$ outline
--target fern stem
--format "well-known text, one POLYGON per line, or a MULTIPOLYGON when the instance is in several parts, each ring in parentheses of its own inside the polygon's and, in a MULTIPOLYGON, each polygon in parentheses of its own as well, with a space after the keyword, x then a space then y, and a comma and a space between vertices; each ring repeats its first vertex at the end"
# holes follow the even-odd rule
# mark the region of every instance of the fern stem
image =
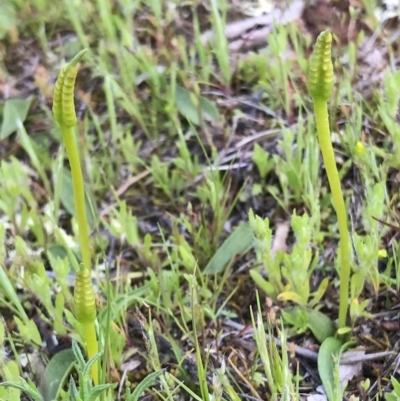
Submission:
POLYGON ((350 241, 348 228, 347 215, 338 171, 336 165, 335 158, 330 136, 329 121, 327 107, 327 101, 318 97, 314 97, 314 105, 315 117, 320 145, 321 150, 332 194, 333 202, 338 221, 340 240, 340 267, 339 271, 340 283, 340 294, 339 309, 338 328, 346 327, 346 321, 348 305, 348 300, 350 273, 350 265, 349 250, 350 241))
MULTIPOLYGON (((93 358, 98 352, 98 344, 95 326, 94 322, 90 323, 83 323, 83 327, 87 351, 88 355, 88 359, 93 358)), ((99 367, 98 360, 96 360, 93 365, 91 369, 91 376, 95 386, 99 384, 99 367)))
POLYGON ((86 210, 84 185, 79 154, 76 144, 73 128, 69 127, 61 127, 62 135, 68 158, 71 170, 71 171, 75 209, 79 232, 79 239, 81 246, 82 257, 84 268, 91 270, 91 257, 89 239, 88 223, 87 219, 86 210))

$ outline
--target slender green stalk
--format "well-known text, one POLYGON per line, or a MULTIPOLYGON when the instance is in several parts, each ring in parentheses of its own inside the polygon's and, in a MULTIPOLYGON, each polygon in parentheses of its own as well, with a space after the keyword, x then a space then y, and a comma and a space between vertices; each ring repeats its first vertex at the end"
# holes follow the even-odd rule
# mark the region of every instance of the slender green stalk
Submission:
POLYGON ((345 327, 347 315, 350 274, 350 242, 346 210, 338 172, 335 160, 331 139, 327 106, 327 102, 331 95, 333 87, 334 79, 333 67, 331 59, 331 49, 332 35, 327 31, 323 31, 318 38, 310 62, 308 82, 308 88, 314 103, 315 118, 320 146, 328 178, 339 226, 340 244, 340 269, 339 273, 340 283, 340 295, 338 324, 339 328, 345 327))
POLYGON ((69 127, 65 128, 61 128, 63 141, 65 146, 71 170, 73 192, 76 216, 79 230, 79 239, 81 247, 83 266, 83 268, 91 269, 91 257, 89 241, 88 221, 87 218, 85 201, 84 184, 80 160, 74 136, 73 129, 69 127))
POLYGON ((338 324, 339 328, 346 326, 346 321, 349 289, 350 271, 349 248, 350 241, 348 227, 347 214, 346 210, 338 172, 336 165, 334 153, 330 137, 329 122, 326 102, 320 99, 314 99, 314 109, 319 141, 331 191, 332 193, 333 203, 337 216, 339 228, 340 242, 340 269, 339 273, 340 281, 340 291, 339 314, 338 324))
MULTIPOLYGON (((78 149, 75 140, 73 128, 77 123, 74 102, 74 91, 75 81, 77 74, 77 64, 85 51, 82 51, 76 55, 74 59, 62 70, 58 78, 55 86, 53 104, 53 112, 55 119, 60 127, 70 166, 72 180, 75 209, 78 226, 80 243, 83 263, 76 277, 76 284, 74 298, 75 315, 79 323, 81 323, 84 331, 84 338, 89 359, 95 356, 98 352, 98 343, 95 325, 96 313, 95 295, 91 279, 91 259, 88 224, 85 200, 84 183, 78 149)), ((95 385, 99 383, 98 364, 97 359, 93 365, 91 371, 91 376, 95 385)))
MULTIPOLYGON (((97 335, 94 323, 83 323, 83 328, 85 337, 88 356, 89 360, 96 355, 99 353, 98 347, 97 335)), ((99 385, 99 365, 96 360, 92 367, 91 374, 92 379, 95 385, 99 385)))

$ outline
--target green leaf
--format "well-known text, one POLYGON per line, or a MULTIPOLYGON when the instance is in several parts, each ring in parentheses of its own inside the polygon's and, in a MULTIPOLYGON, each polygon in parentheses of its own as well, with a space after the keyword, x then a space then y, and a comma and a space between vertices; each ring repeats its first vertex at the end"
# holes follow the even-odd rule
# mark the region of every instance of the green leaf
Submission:
MULTIPOLYGON (((35 344, 40 345, 42 344, 42 339, 40 333, 36 324, 33 320, 31 320, 27 322, 26 327, 28 331, 29 335, 29 337, 35 344)), ((45 289, 45 291, 48 291, 48 289, 45 289)))
MULTIPOLYGON (((76 217, 74 202, 73 193, 72 179, 70 171, 66 169, 63 169, 62 177, 61 194, 61 201, 66 210, 72 215, 76 217)), ((95 204, 92 200, 88 193, 85 190, 85 201, 89 224, 92 225, 96 220, 97 213, 95 204)))
MULTIPOLYGON (((0 368, 0 372, 4 379, 11 382, 19 380, 19 366, 14 360, 9 361, 0 368)), ((0 400, 16 401, 20 401, 20 390, 14 387, 0 387, 0 400)))
POLYGON ((321 312, 317 310, 313 310, 307 309, 307 312, 309 317, 309 321, 308 326, 317 340, 322 343, 329 337, 333 336, 336 331, 336 326, 332 320, 327 316, 321 312))
POLYGON ((25 120, 32 101, 32 99, 10 99, 5 102, 3 113, 3 119, 1 128, 0 133, 0 140, 3 140, 17 130, 19 120, 22 124, 25 120))
POLYGON ((17 24, 17 21, 16 12, 13 6, 12 7, 12 2, 8 2, 10 4, 7 4, 7 2, 3 2, 4 3, 0 5, 0 40, 3 40, 6 36, 8 32, 13 26, 17 24))
POLYGON ((63 260, 64 259, 67 257, 68 259, 68 253, 64 246, 55 243, 48 245, 48 251, 54 259, 55 261, 59 258, 63 260))
POLYGON ((385 400, 388 401, 400 401, 400 396, 398 396, 393 390, 391 393, 387 394, 385 394, 385 400))
POLYGON ((283 301, 287 302, 288 301, 292 301, 295 303, 300 304, 304 304, 303 297, 297 293, 293 291, 285 291, 281 293, 280 293, 277 298, 279 301, 283 301))
POLYGON ((175 98, 176 104, 178 111, 192 123, 196 125, 200 125, 204 120, 206 118, 210 119, 217 122, 220 118, 219 112, 215 105, 206 98, 202 96, 199 97, 199 106, 198 108, 191 97, 196 95, 190 93, 186 88, 177 85, 175 98), (200 123, 199 117, 199 113, 203 119, 200 123))
POLYGON ((393 376, 391 378, 391 383, 395 392, 396 392, 396 394, 400 396, 400 384, 398 380, 393 376))
POLYGON ((329 401, 333 401, 334 388, 335 384, 335 361, 334 356, 338 357, 341 349, 342 343, 340 340, 334 337, 328 337, 321 345, 318 355, 318 370, 324 389, 329 401))
POLYGON ((271 283, 266 280, 257 270, 258 269, 253 269, 251 270, 250 271, 250 275, 253 280, 257 286, 263 290, 267 295, 273 298, 277 297, 276 296, 276 291, 271 283))
POLYGON ((253 233, 249 223, 245 222, 237 227, 224 242, 216 252, 207 265, 204 271, 204 274, 216 274, 222 271, 224 268, 236 255, 247 252, 251 247, 254 241, 253 233))
POLYGON ((264 150, 260 145, 256 143, 254 146, 254 153, 252 159, 256 165, 259 171, 259 173, 262 179, 264 179, 273 166, 274 165, 273 160, 270 159, 270 157, 269 153, 264 150))
POLYGON ((54 355, 46 367, 41 384, 41 390, 43 397, 44 401, 51 401, 59 399, 59 393, 62 388, 65 381, 68 375, 72 368, 75 357, 72 349, 66 349, 61 351, 54 355))
POLYGON ((2 387, 8 387, 15 388, 29 395, 29 397, 35 401, 44 401, 42 396, 37 390, 21 377, 20 378, 20 382, 8 381, 1 382, 0 385, 2 387))
MULTIPOLYGON (((90 395, 87 400, 88 401, 95 401, 99 399, 100 394, 104 392, 104 391, 108 389, 113 385, 110 383, 106 383, 108 384, 102 384, 98 385, 91 390, 90 395)), ((85 399, 84 401, 86 401, 85 399)))
POLYGON ((299 329, 304 330, 305 326, 305 321, 308 328, 309 328, 317 340, 321 343, 327 338, 333 336, 336 332, 336 327, 333 321, 329 317, 322 313, 316 310, 311 309, 300 306, 296 306, 294 307, 289 307, 284 310, 286 316, 290 316, 291 320, 290 324, 291 323, 299 329))
POLYGON ((308 315, 302 308, 294 307, 289 307, 282 310, 282 317, 285 324, 291 325, 295 327, 298 333, 303 333, 308 327, 308 319, 309 321, 308 315))
MULTIPOLYGON (((312 294, 313 301, 310 303, 312 307, 318 304, 322 297, 324 295, 329 284, 329 280, 326 276, 321 282, 317 290, 313 293, 312 294)), ((319 258, 315 259, 318 260, 318 259, 319 258)))
POLYGON ((157 371, 152 373, 147 376, 138 384, 133 393, 130 393, 130 391, 128 388, 127 393, 125 399, 127 401, 137 401, 142 393, 149 387, 153 384, 153 383, 160 375, 164 373, 166 369, 161 369, 157 371))
POLYGON ((28 320, 22 321, 18 316, 14 316, 14 319, 17 326, 22 337, 26 339, 27 341, 31 341, 38 345, 42 344, 42 339, 38 329, 34 321, 32 320, 28 320))
POLYGON ((30 321, 17 294, 3 267, 0 266, 0 288, 2 289, 2 293, 10 300, 13 305, 17 310, 20 318, 24 320, 25 322, 30 321))

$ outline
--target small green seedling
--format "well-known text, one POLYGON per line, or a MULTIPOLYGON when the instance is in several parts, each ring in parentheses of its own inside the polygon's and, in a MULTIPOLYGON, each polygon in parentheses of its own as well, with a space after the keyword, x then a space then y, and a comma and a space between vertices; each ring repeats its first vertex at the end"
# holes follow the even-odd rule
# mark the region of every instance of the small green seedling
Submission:
POLYGON ((249 212, 249 222, 254 238, 254 247, 256 251, 256 260, 264 265, 265 269, 268 273, 268 281, 264 279, 258 268, 251 269, 250 274, 255 283, 270 297, 275 300, 286 301, 291 301, 301 306, 314 307, 322 297, 328 285, 328 280, 327 278, 322 281, 316 292, 311 293, 310 284, 310 278, 316 264, 317 258, 313 258, 312 251, 312 240, 316 233, 315 227, 318 223, 317 216, 309 217, 306 213, 299 217, 295 212, 291 218, 291 226, 296 238, 296 243, 289 255, 281 250, 273 251, 272 240, 272 231, 269 226, 269 219, 256 216, 251 209, 249 212))
POLYGON ((331 49, 332 37, 329 31, 324 31, 318 37, 310 62, 308 80, 308 90, 313 99, 316 123, 319 141, 331 191, 339 226, 340 242, 340 290, 339 313, 338 324, 339 328, 345 327, 347 314, 350 276, 350 241, 348 228, 347 215, 333 149, 331 141, 328 115, 327 104, 332 92, 334 81, 333 65, 331 59, 331 49))
MULTIPOLYGON (((61 130, 63 140, 67 153, 71 169, 72 182, 73 186, 74 201, 79 231, 79 237, 83 262, 76 276, 76 284, 74 298, 75 315, 78 321, 83 327, 86 345, 89 359, 93 358, 98 352, 98 344, 95 325, 96 315, 95 297, 91 277, 91 257, 89 241, 88 223, 85 204, 85 197, 83 176, 73 128, 77 123, 74 104, 74 87, 78 69, 77 64, 87 50, 83 50, 75 56, 73 60, 63 68, 58 78, 55 86, 53 104, 53 115, 61 130)), ((98 385, 98 363, 96 359, 92 364, 91 376, 95 384, 98 385)))

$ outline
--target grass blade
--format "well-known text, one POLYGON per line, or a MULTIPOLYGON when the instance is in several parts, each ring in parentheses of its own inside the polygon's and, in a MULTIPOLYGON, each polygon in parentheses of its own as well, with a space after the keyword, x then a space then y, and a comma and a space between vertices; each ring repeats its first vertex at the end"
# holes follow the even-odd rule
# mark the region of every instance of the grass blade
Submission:
POLYGON ((204 270, 204 274, 216 274, 221 272, 229 261, 233 259, 236 255, 247 252, 251 247, 254 240, 252 231, 250 226, 247 222, 238 226, 224 242, 211 259, 204 270))

